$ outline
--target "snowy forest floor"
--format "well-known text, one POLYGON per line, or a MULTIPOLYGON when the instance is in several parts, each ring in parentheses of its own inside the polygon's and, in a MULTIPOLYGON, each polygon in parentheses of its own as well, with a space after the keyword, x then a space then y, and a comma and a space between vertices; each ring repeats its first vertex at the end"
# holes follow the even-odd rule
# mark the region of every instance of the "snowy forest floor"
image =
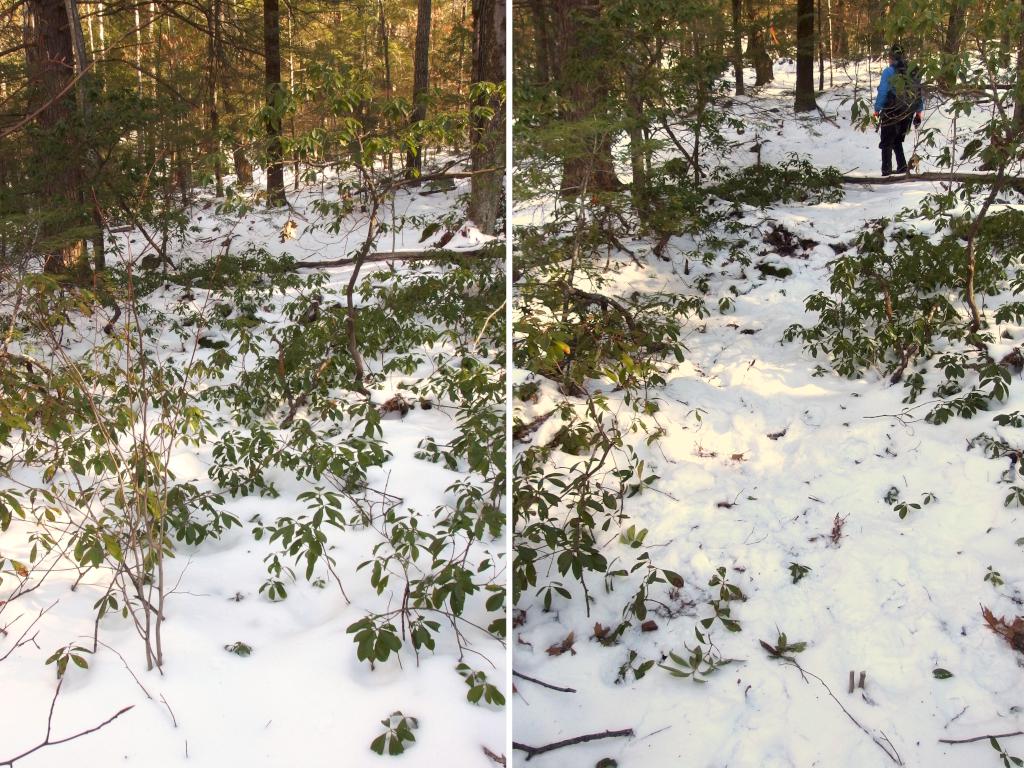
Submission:
MULTIPOLYGON (((358 658, 348 625, 402 599, 385 588, 380 597, 358 565, 370 558, 379 538, 368 529, 328 530, 328 546, 350 603, 321 566, 311 584, 299 575, 283 601, 272 602, 258 590, 268 573, 263 558, 280 547, 254 539, 247 523, 257 514, 266 523, 305 511, 295 497, 316 484, 275 473, 280 498, 242 497, 228 500, 226 508, 244 523, 195 548, 181 543, 168 565, 169 594, 164 632, 165 662, 162 672, 146 672, 141 643, 130 621, 115 613, 99 622, 99 647, 84 670, 70 664, 52 714, 52 741, 92 728, 125 706, 134 708, 96 733, 41 750, 16 764, 31 768, 124 764, 152 768, 187 765, 199 768, 305 766, 434 765, 442 753, 448 765, 481 766, 492 764, 484 752, 504 753, 504 709, 468 703, 466 682, 455 671, 461 652, 450 633, 441 632, 436 651, 415 657, 408 648, 372 669, 358 658), (380 722, 397 710, 419 720, 415 746, 399 757, 379 757, 370 751, 371 741, 384 731, 380 722), (228 652, 239 641, 252 649, 250 656, 228 652)), ((72 591, 76 570, 63 567, 47 574, 40 587, 18 598, 0 618, 0 688, 4 713, 0 721, 0 761, 43 742, 56 681, 53 666, 43 663, 56 648, 69 643, 91 647, 96 621, 94 604, 102 593, 89 576, 72 591), (28 628, 28 641, 14 647, 28 628)), ((189 237, 170 254, 200 260, 223 253, 225 238, 233 234, 232 253, 252 244, 301 261, 344 258, 358 247, 366 231, 365 217, 354 212, 335 235, 324 226, 313 202, 334 193, 313 186, 293 191, 289 185, 290 210, 218 215, 208 198, 192 209, 189 237), (292 240, 281 236, 293 221, 292 240)), ((369 473, 368 484, 431 520, 435 508, 453 502, 447 488, 467 474, 413 458, 420 440, 430 435, 443 445, 455 432, 451 410, 439 407, 383 417, 383 442, 394 457, 369 473)), ((442 234, 420 237, 428 222, 458 214, 467 185, 461 181, 451 190, 425 197, 415 190, 399 192, 392 215, 410 217, 402 231, 382 237, 378 250, 427 249, 442 234)), ((505 646, 484 631, 464 630, 475 651, 467 661, 501 686, 505 673, 505 646)), ((171 458, 171 470, 208 488, 211 444, 197 449, 180 447, 171 458)), ((180 300, 203 304, 207 291, 168 284, 146 299, 158 310, 180 300)), ((27 563, 30 527, 17 523, 0 537, 3 556, 27 563)), ((339 301, 352 268, 327 269, 326 300, 339 301)), ((82 348, 103 340, 104 316, 75 327, 82 348)), ((392 374, 370 394, 378 405, 396 394, 398 385, 425 372, 408 377, 392 374)), ((471 227, 462 227, 447 247, 457 251, 489 240, 471 227)), ((141 259, 145 242, 137 231, 119 233, 126 258, 141 259)), ((270 330, 286 321, 280 310, 288 295, 261 309, 270 330)), ((169 337, 159 355, 182 353, 181 339, 169 337)), ((471 600, 465 616, 479 623, 484 613, 471 600)), ((10 575, 0 592, 0 607, 17 580, 10 575)), ((468 557, 475 564, 484 554, 478 544, 468 557)), ((388 265, 368 265, 364 275, 388 265)))
MULTIPOLYGON (((734 310, 687 322, 687 360, 672 369, 657 399, 663 438, 638 450, 658 479, 650 490, 625 502, 629 523, 649 530, 645 543, 657 565, 680 573, 686 587, 658 594, 665 605, 649 614, 657 628, 643 633, 636 624, 611 648, 594 640, 594 626, 617 626, 629 587, 609 594, 593 576, 589 615, 580 596, 557 600, 549 613, 529 594, 512 639, 515 671, 577 692, 557 692, 520 679, 514 701, 514 741, 534 747, 586 733, 632 728, 634 737, 601 740, 533 757, 530 766, 593 765, 608 757, 622 767, 683 765, 699 768, 880 768, 897 764, 889 752, 908 766, 994 766, 1002 764, 987 740, 958 746, 939 741, 1024 730, 1024 658, 985 625, 981 605, 1007 618, 1024 614, 1024 515, 1019 507, 1003 507, 1008 486, 999 482, 1010 462, 989 460, 967 442, 982 431, 1016 442, 1014 430, 995 426, 991 412, 937 426, 920 421, 927 407, 903 416, 905 389, 872 372, 857 381, 814 370, 828 360, 810 358, 797 343, 781 343, 787 326, 812 323, 803 306, 808 294, 828 289, 835 244, 849 244, 866 222, 915 205, 938 185, 910 182, 882 187, 847 187, 842 203, 747 209, 742 219, 761 262, 793 271, 786 277, 770 277, 736 264, 683 265, 694 241, 683 236, 670 241, 666 263, 648 254, 651 242, 626 243, 641 256, 641 267, 620 252, 602 290, 613 295, 653 291, 692 293, 695 279, 708 278, 711 298, 736 293, 734 310), (635 650, 635 665, 693 645, 698 620, 711 615, 709 581, 721 565, 747 598, 730 605, 742 631, 728 633, 716 622, 710 637, 729 663, 700 686, 653 666, 643 678, 616 682, 620 668, 635 650), (787 257, 762 242, 771 224, 783 226, 808 244, 787 257), (759 640, 775 646, 780 633, 808 647, 795 656, 804 671, 768 655, 759 640), (932 493, 937 500, 901 519, 885 498, 894 487, 910 503, 932 493), (548 653, 574 632, 573 652, 548 653), (865 686, 848 693, 850 675, 864 672, 865 686), (793 563, 809 568, 797 582, 790 570, 793 563), (1004 583, 985 578, 994 569, 1004 583)), ((846 82, 818 100, 831 121, 791 114, 793 67, 781 66, 775 84, 735 102, 731 112, 746 120, 742 143, 765 140, 761 161, 777 162, 793 152, 846 173, 878 174, 877 135, 852 130, 847 103, 854 84, 846 82)), ((548 412, 558 396, 547 381, 536 403, 515 403, 522 422, 548 412)), ((997 360, 1024 339, 1024 328, 1000 324, 992 354, 997 360)), ((544 201, 520 205, 513 224, 525 225, 545 215, 544 201)), ((1005 411, 1024 406, 1020 376, 1015 376, 1005 411)), ((925 124, 950 129, 948 118, 931 104, 925 124)), ((742 146, 725 162, 735 166, 754 162, 742 146)), ((549 441, 558 424, 552 418, 532 438, 549 441)), ((1024 755, 1024 740, 1003 741, 1009 754, 1024 755)), ((605 552, 609 561, 628 550, 612 539, 605 552)), ((860 95, 874 98, 866 72, 860 70, 860 95)))

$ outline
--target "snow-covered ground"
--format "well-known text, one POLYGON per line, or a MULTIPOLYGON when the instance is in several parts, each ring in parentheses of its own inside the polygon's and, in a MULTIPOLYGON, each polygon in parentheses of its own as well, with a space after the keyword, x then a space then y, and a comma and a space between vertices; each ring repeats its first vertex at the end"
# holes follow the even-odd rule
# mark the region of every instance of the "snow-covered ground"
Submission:
MULTIPOLYGON (((673 596, 664 584, 656 597, 667 605, 650 613, 658 628, 645 633, 634 623, 617 645, 605 647, 592 638, 595 624, 616 627, 627 588, 606 595, 595 575, 589 617, 580 598, 556 601, 551 613, 531 604, 513 639, 515 670, 576 693, 556 692, 519 679, 513 714, 515 740, 534 747, 587 733, 630 728, 636 736, 596 741, 536 756, 530 766, 594 765, 607 756, 622 766, 691 766, 695 768, 880 768, 900 764, 964 768, 1003 764, 987 740, 954 746, 939 741, 1024 730, 1024 657, 984 625, 982 604, 1007 619, 1024 614, 1024 511, 1002 504, 1010 486, 999 482, 1010 462, 988 460, 966 442, 982 431, 1019 443, 1015 429, 996 427, 991 413, 938 426, 893 417, 904 410, 905 389, 871 373, 860 380, 811 375, 822 361, 780 340, 790 323, 812 324, 803 307, 808 294, 827 289, 834 252, 829 243, 849 243, 866 221, 915 205, 936 188, 928 183, 849 188, 840 204, 773 206, 766 218, 820 244, 796 258, 780 256, 764 245, 765 260, 794 271, 784 279, 739 274, 739 265, 710 267, 711 299, 736 284, 735 310, 686 325, 687 360, 673 369, 657 398, 664 437, 640 453, 658 479, 652 490, 626 502, 629 523, 650 530, 645 543, 657 565, 682 574, 686 586, 673 596), (741 631, 727 633, 717 621, 710 633, 723 658, 736 660, 699 685, 655 667, 641 679, 615 683, 619 668, 635 650, 640 662, 694 646, 694 626, 710 614, 708 582, 721 565, 748 599, 731 603, 741 631), (805 671, 770 657, 758 641, 775 646, 780 633, 808 647, 794 656, 805 671), (891 488, 913 503, 929 492, 938 499, 901 519, 884 498, 891 488), (572 631, 576 639, 573 653, 547 654, 572 631), (865 673, 865 686, 848 693, 850 672, 865 673), (796 584, 790 570, 793 562, 810 568, 796 584), (1001 586, 985 580, 990 567, 1002 575, 1001 586), (845 521, 837 542, 831 536, 836 520, 845 521)), ((848 172, 875 176, 879 162, 876 135, 852 130, 839 93, 818 101, 838 124, 791 116, 792 69, 780 67, 776 84, 745 100, 752 120, 741 140, 768 139, 761 159, 775 162, 794 152, 848 172)), ((670 264, 649 256, 643 269, 624 257, 605 292, 686 291, 703 268, 684 278, 681 255, 691 242, 678 237, 670 264)), ((555 388, 545 383, 538 403, 520 404, 524 420, 551 410, 555 388)), ((768 232, 764 212, 747 212, 752 242, 768 232)), ((997 357, 1024 339, 1024 328, 1000 326, 1012 336, 992 352, 997 357)), ((544 213, 543 205, 523 205, 513 223, 536 222, 544 213)), ((1005 412, 1024 408, 1024 387, 1016 376, 1005 412)), ((552 418, 532 438, 543 444, 560 425, 552 418)), ((1009 754, 1024 755, 1024 739, 1003 740, 1009 754)), ((728 162, 747 165, 754 157, 740 150, 728 162)), ((946 117, 933 111, 926 120, 947 130, 946 117)), ((613 541, 605 555, 624 554, 613 541)))
MULTIPOLYGON (((355 572, 380 540, 372 531, 326 529, 337 572, 351 602, 347 602, 324 571, 319 588, 299 576, 282 602, 271 602, 257 591, 267 575, 263 558, 277 547, 255 541, 246 521, 258 514, 265 522, 306 511, 294 497, 314 484, 276 476, 281 498, 242 497, 228 501, 227 507, 244 525, 195 548, 181 544, 169 565, 168 583, 176 585, 167 601, 163 672, 146 672, 141 642, 130 622, 113 613, 99 622, 100 647, 85 670, 70 664, 52 717, 52 742, 95 726, 125 706, 134 708, 96 733, 39 751, 16 764, 28 768, 125 764, 147 768, 252 766, 256 768, 398 765, 434 766, 441 754, 447 766, 489 765, 484 749, 503 754, 506 714, 502 708, 468 703, 466 684, 455 669, 461 655, 450 631, 441 630, 436 652, 421 653, 419 663, 408 649, 373 669, 358 660, 348 625, 402 597, 376 594, 365 571, 355 572), (418 719, 415 744, 399 757, 379 757, 370 751, 370 742, 384 730, 380 722, 397 710, 418 719), (225 649, 239 640, 253 649, 246 658, 225 649)), ((25 628, 43 611, 25 643, 0 662, 0 762, 44 741, 47 713, 56 685, 54 667, 43 664, 53 650, 70 642, 91 648, 95 621, 94 603, 101 595, 89 576, 72 592, 76 572, 63 568, 50 573, 39 588, 12 601, 0 616, 0 659, 11 650, 25 628)), ((190 242, 175 252, 222 254, 224 237, 233 232, 235 254, 251 243, 304 260, 337 259, 351 254, 366 232, 357 213, 337 236, 317 227, 312 202, 323 194, 317 187, 289 193, 292 210, 219 217, 208 204, 194 209, 190 242), (294 239, 282 243, 280 235, 289 219, 297 225, 294 239)), ((457 432, 450 411, 413 409, 406 417, 385 416, 383 441, 394 457, 370 474, 370 485, 400 499, 402 509, 416 509, 428 526, 435 508, 453 502, 446 488, 465 475, 413 458, 419 441, 429 434, 443 443, 457 432)), ((441 234, 419 240, 425 221, 456 209, 456 196, 467 191, 462 181, 450 192, 428 196, 403 191, 397 199, 394 216, 421 217, 399 234, 383 236, 378 250, 423 249, 441 234)), ((505 646, 485 633, 462 628, 476 652, 465 659, 501 689, 505 687, 505 646)), ((193 478, 207 486, 212 444, 199 449, 178 448, 170 462, 180 481, 193 478)), ((0 539, 1 555, 28 562, 27 527, 16 522, 0 539)), ((328 298, 337 298, 351 274, 348 267, 329 270, 328 298)), ((487 239, 471 227, 463 227, 447 247, 458 250, 487 239)), ((144 239, 135 231, 121 234, 128 256, 141 258, 144 239)), ((384 402, 407 377, 392 376, 372 393, 375 402, 384 402)), ((149 297, 156 307, 179 299, 184 289, 169 285, 149 297)), ((100 338, 105 318, 96 318, 95 329, 79 328, 87 338, 100 338)), ((0 589, 0 607, 17 580, 10 574, 0 589)), ((479 622, 484 612, 471 603, 466 617, 479 622)), ((201 306, 206 292, 194 288, 195 300, 201 306)), ((479 546, 468 556, 473 563, 483 554, 479 546)))

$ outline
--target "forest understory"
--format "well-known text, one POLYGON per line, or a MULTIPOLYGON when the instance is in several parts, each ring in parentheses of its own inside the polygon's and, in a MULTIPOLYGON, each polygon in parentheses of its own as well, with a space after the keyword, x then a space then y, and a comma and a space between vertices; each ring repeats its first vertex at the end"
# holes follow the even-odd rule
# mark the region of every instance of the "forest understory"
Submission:
POLYGON ((0 761, 42 767, 120 762, 147 766, 375 765, 380 751, 410 765, 428 765, 443 751, 455 765, 487 765, 504 751, 504 613, 503 322, 489 303, 504 294, 502 244, 465 221, 466 178, 405 186, 371 215, 364 201, 337 194, 345 180, 323 173, 290 189, 287 208, 231 210, 206 190, 187 211, 187 224, 160 261, 143 232, 128 226, 107 234, 110 280, 137 293, 114 308, 54 301, 72 318, 53 339, 19 335, 8 351, 32 363, 24 373, 26 423, 16 412, 5 415, 0 502, 3 590, 0 602, 0 670, 6 713, 0 728, 0 761), (61 391, 63 376, 88 383, 68 401, 83 411, 54 409, 32 392, 39 375, 61 391), (363 371, 355 368, 346 339, 351 283, 363 371), (350 260, 368 251, 389 261, 305 269, 304 263, 350 260))
MULTIPOLYGON (((947 185, 910 180, 893 184, 841 184, 840 175, 878 177, 877 135, 855 128, 854 99, 873 99, 879 64, 835 71, 835 85, 818 96, 821 111, 792 115, 793 66, 776 63, 775 81, 745 97, 727 98, 726 145, 707 167, 715 226, 692 234, 638 232, 632 219, 592 206, 586 220, 556 212, 567 204, 554 196, 519 200, 513 222, 519 232, 563 232, 565 305, 549 300, 531 280, 531 257, 519 254, 515 385, 517 592, 513 634, 516 755, 534 765, 678 765, 766 768, 998 765, 1024 752, 1021 686, 1024 590, 1024 523, 1018 484, 1023 324, 1015 306, 1022 198, 1004 187, 986 206, 987 257, 1008 269, 978 289, 983 337, 946 330, 970 324, 970 309, 950 278, 925 271, 959 270, 967 241, 957 222, 976 218, 991 188, 945 196, 947 185), (605 317, 605 335, 590 346, 570 332, 559 350, 534 355, 535 326, 557 326, 560 305, 577 324, 605 317), (587 354, 608 356, 577 379, 565 373, 587 354), (589 734, 597 738, 548 752, 536 748, 589 734), (661 336, 659 322, 678 318, 678 334, 661 336), (644 340, 623 358, 615 340, 644 340), (923 215, 930 200, 947 218, 923 215), (961 238, 953 251, 944 223, 961 238), (680 361, 663 352, 678 343, 680 361), (540 501, 547 514, 526 513, 540 501)), ((982 103, 968 117, 937 98, 930 101, 922 131, 907 138, 924 171, 936 170, 942 146, 956 157, 990 116, 982 103)), ((661 133, 658 163, 679 156, 661 133)), ((538 248, 527 233, 517 237, 517 248, 538 248)), ((969 153, 957 172, 979 171, 969 153)), ((629 179, 625 147, 618 174, 629 179)))

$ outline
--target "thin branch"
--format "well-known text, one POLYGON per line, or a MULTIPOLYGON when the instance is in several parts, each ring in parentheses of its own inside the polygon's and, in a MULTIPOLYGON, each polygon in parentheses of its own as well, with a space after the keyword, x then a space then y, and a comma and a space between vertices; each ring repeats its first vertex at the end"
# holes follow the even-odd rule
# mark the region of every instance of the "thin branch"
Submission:
POLYGON ((529 681, 555 691, 570 693, 577 693, 576 689, 572 688, 556 686, 535 678, 528 676, 517 671, 513 671, 513 676, 522 679, 529 681))
POLYGON ((530 760, 535 756, 566 747, 578 744, 602 739, 624 737, 628 738, 634 735, 633 728, 614 731, 609 730, 602 732, 583 735, 537 747, 533 747, 513 741, 513 748, 527 753, 526 761, 530 760))
POLYGON ((984 735, 963 739, 940 739, 939 742, 946 744, 963 744, 992 739, 1007 738, 1024 735, 1024 731, 1017 731, 1008 733, 984 735))
POLYGON ((10 768, 18 761, 46 747, 62 744, 77 739, 95 732, 105 727, 136 706, 128 705, 97 725, 61 739, 51 740, 53 718, 56 702, 62 687, 65 678, 61 678, 54 693, 50 706, 47 722, 47 728, 45 737, 43 741, 30 749, 16 756, 0 761, 0 768, 10 768))
MULTIPOLYGON (((396 261, 408 261, 435 260, 444 256, 453 254, 464 255, 475 255, 484 251, 485 247, 481 246, 472 249, 460 250, 437 249, 422 251, 405 250, 371 254, 362 259, 358 257, 321 261, 310 261, 296 262, 293 269, 317 269, 350 266, 360 263, 366 263, 396 261)), ((495 258, 504 258, 504 251, 499 251, 494 254, 495 258)))

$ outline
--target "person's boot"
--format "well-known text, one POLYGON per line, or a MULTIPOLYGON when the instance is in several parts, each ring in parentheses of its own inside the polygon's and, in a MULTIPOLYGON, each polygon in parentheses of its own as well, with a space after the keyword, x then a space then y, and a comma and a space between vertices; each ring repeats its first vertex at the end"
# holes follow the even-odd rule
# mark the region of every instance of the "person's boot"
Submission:
POLYGON ((894 150, 896 158, 897 166, 893 173, 897 175, 904 175, 908 173, 908 169, 903 147, 902 142, 895 144, 894 150))
POLYGON ((887 147, 882 149, 882 165, 881 176, 886 177, 892 175, 892 150, 887 147))

